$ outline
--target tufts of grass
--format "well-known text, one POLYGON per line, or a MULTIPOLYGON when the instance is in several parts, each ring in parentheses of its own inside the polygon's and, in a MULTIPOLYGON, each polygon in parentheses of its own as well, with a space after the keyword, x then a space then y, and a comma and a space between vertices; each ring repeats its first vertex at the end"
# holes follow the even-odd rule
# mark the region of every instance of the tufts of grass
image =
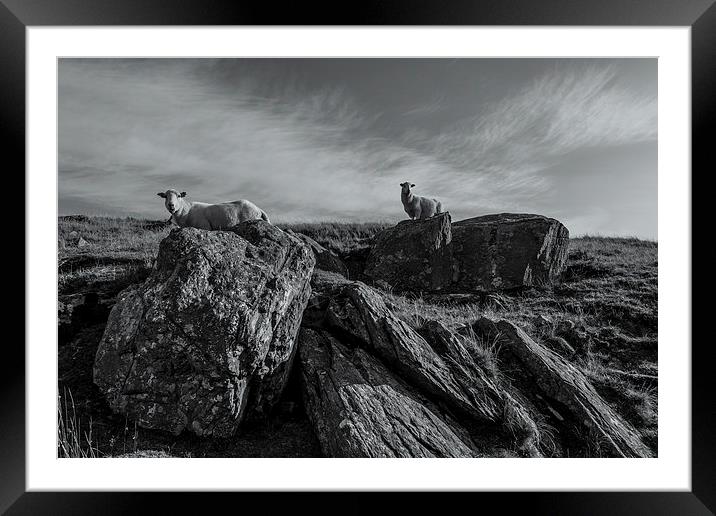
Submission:
POLYGON ((150 261, 155 258, 159 241, 167 236, 171 227, 163 221, 154 221, 130 218, 89 217, 77 216, 58 217, 58 238, 65 242, 65 248, 58 251, 60 259, 79 254, 98 255, 107 257, 126 258, 138 258, 150 261), (83 247, 74 246, 70 234, 74 231, 89 244, 83 247))
POLYGON ((59 458, 95 458, 101 455, 93 438, 92 430, 93 424, 91 417, 86 430, 83 430, 82 420, 76 414, 74 399, 70 391, 64 390, 64 396, 59 398, 58 407, 58 438, 57 445, 59 458))
POLYGON ((437 303, 426 301, 422 296, 410 297, 405 297, 385 291, 384 298, 395 315, 403 320, 413 328, 418 329, 428 320, 438 320, 447 327, 452 329, 476 320, 485 312, 477 303, 437 303))
POLYGON ((153 221, 129 218, 124 219, 101 217, 67 216, 58 218, 58 239, 66 244, 58 249, 58 293, 76 292, 91 286, 97 288, 117 286, 119 289, 133 282, 143 280, 152 266, 158 251, 159 243, 169 232, 171 228, 162 221, 153 221), (77 246, 70 236, 74 231, 88 243, 82 247, 77 246))
POLYGON ((482 336, 478 336, 471 325, 464 325, 458 334, 470 355, 481 368, 489 373, 494 378, 500 378, 501 375, 499 365, 500 342, 499 335, 482 336))
POLYGON ((656 434, 658 423, 658 398, 656 378, 636 373, 629 373, 608 367, 605 363, 608 358, 593 354, 586 362, 582 368, 586 375, 600 394, 630 423, 641 432, 649 445, 655 448, 656 444, 656 434))

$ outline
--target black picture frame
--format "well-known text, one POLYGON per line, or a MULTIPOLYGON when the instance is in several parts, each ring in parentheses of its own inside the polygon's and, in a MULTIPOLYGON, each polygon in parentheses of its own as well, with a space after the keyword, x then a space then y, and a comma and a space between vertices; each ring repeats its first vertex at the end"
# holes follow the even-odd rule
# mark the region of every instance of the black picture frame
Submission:
MULTIPOLYGON (((514 25, 620 25, 691 26, 692 33, 692 191, 695 196, 705 192, 696 186, 708 177, 707 165, 712 145, 707 129, 713 125, 716 100, 716 7, 713 0, 579 0, 410 1, 366 0, 355 4, 326 7, 316 4, 296 3, 284 6, 271 2, 211 2, 201 0, 0 0, 0 130, 5 166, 25 171, 25 29, 29 26, 58 25, 514 25)), ((202 512, 222 504, 271 507, 271 512, 309 508, 315 513, 355 513, 387 507, 384 493, 295 493, 279 496, 256 493, 213 493, 200 495, 185 493, 25 493, 25 397, 24 338, 5 341, 4 357, 14 365, 0 373, 0 405, 3 414, 0 426, 0 511, 9 514, 117 514, 153 512, 152 503, 160 502, 163 512, 202 512), (207 505, 206 496, 211 496, 211 505, 207 505)), ((693 330, 693 343, 673 343, 692 347, 692 492, 491 493, 450 493, 437 498, 420 492, 400 496, 401 512, 430 509, 434 503, 444 510, 447 496, 451 507, 483 508, 498 505, 501 512, 519 509, 539 514, 713 514, 716 509, 715 399, 712 381, 711 338, 697 339, 693 330)), ((710 291, 707 282, 696 282, 692 288, 692 322, 705 321, 708 304, 699 305, 695 300, 710 291)), ((692 252, 692 271, 707 260, 711 267, 716 257, 712 243, 706 252, 692 252)), ((697 214, 695 197, 692 202, 694 244, 707 214, 697 214)), ((25 267, 25 276, 33 273, 25 267)))

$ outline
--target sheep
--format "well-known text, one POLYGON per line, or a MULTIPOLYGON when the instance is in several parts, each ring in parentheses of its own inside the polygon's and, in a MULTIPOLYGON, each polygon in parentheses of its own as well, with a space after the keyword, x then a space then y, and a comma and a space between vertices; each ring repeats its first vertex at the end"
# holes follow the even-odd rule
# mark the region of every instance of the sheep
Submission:
POLYGON ((418 196, 413 194, 410 189, 416 185, 409 182, 400 183, 401 189, 401 200, 405 211, 412 220, 419 219, 426 219, 443 212, 442 203, 436 199, 418 196))
POLYGON ((271 223, 265 212, 248 200, 239 200, 225 203, 213 204, 198 202, 192 202, 185 199, 187 193, 169 189, 165 192, 160 192, 156 195, 165 199, 165 206, 171 215, 171 219, 178 227, 189 227, 212 230, 227 229, 247 220, 262 220, 271 223))

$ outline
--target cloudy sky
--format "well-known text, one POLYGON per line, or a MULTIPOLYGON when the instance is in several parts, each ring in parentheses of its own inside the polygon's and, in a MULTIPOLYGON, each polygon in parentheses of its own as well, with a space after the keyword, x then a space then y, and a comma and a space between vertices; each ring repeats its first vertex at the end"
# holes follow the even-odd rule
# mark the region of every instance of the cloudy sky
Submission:
POLYGON ((61 59, 59 66, 59 214, 98 214, 168 218, 157 192, 171 188, 188 191, 189 199, 215 203, 246 197, 267 211, 273 221, 352 220, 398 220, 406 217, 401 206, 399 182, 412 181, 417 194, 440 198, 455 220, 498 211, 539 213, 561 219, 573 235, 594 234, 657 238, 657 61, 653 59, 61 59))

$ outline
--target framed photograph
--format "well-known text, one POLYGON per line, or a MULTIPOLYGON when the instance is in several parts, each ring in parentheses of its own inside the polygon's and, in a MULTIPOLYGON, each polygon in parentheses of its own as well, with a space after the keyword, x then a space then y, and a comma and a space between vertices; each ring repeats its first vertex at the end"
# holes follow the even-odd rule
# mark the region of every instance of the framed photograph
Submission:
MULTIPOLYGON (((2 387, 8 423, 2 434, 1 508, 9 513, 91 514, 110 504, 123 514, 146 502, 128 492, 350 492, 355 507, 369 508, 374 492, 462 492, 515 509, 522 504, 539 513, 710 514, 714 509, 713 390, 707 382, 708 346, 692 338, 692 171, 709 148, 704 131, 712 122, 716 9, 711 1, 570 3, 456 3, 449 9, 430 3, 408 10, 398 2, 377 3, 349 20, 323 12, 272 12, 246 7, 98 2, 91 10, 66 2, 4 2, 0 5, 4 133, 18 168, 25 170, 26 258, 26 338, 2 387)), ((285 501, 289 507, 306 500, 297 493, 285 501)), ((420 495, 407 506, 426 507, 420 495)))

